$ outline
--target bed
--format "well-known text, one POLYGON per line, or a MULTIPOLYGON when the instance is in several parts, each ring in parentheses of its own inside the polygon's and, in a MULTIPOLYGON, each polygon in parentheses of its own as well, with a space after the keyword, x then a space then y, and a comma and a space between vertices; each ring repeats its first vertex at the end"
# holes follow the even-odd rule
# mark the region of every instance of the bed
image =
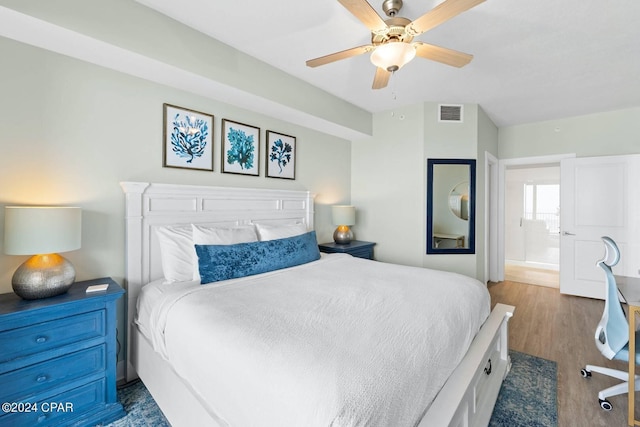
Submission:
POLYGON ((126 207, 127 381, 140 377, 173 426, 318 425, 347 426, 355 425, 487 426, 501 384, 509 369, 507 326, 515 307, 498 304, 490 314, 487 287, 464 276, 432 270, 381 263, 340 254, 318 254, 315 240, 313 195, 306 191, 231 188, 127 182, 121 184, 125 193, 126 207), (199 231, 226 229, 243 230, 258 228, 258 239, 227 246, 200 244, 196 245, 202 280, 215 282, 205 285, 186 277, 174 282, 166 282, 161 250, 162 230, 178 228, 199 231), (218 269, 209 270, 205 261, 212 256, 216 259, 259 248, 278 265, 238 276, 218 269), (278 231, 303 227, 301 232, 283 238, 278 231), (284 246, 294 248, 285 256, 277 253, 284 246), (426 280, 441 285, 425 285, 426 280))

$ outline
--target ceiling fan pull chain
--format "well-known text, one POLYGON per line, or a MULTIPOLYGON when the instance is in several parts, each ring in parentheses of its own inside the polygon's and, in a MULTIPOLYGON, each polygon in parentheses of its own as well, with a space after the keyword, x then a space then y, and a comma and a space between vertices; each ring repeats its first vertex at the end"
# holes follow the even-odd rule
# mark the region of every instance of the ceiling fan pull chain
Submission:
POLYGON ((393 73, 392 71, 390 78, 391 82, 391 86, 392 92, 391 90, 392 95, 392 99, 394 102, 397 101, 396 83, 396 79, 394 78, 395 74, 395 70, 393 73))

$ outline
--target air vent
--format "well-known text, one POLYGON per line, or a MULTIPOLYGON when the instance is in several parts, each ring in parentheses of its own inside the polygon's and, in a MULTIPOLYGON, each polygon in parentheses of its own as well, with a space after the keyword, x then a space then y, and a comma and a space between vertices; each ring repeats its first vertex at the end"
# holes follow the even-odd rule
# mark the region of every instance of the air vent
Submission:
POLYGON ((463 123, 463 105, 451 105, 439 104, 439 111, 438 122, 448 122, 463 123))

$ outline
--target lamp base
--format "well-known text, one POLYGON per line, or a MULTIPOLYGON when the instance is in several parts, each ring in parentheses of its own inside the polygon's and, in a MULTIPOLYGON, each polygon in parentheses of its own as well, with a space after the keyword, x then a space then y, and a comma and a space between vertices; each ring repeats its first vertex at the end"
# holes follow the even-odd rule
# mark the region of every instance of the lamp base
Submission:
POLYGON ((349 227, 350 226, 342 225, 337 227, 333 234, 333 238, 336 244, 349 244, 353 238, 353 234, 349 227))
POLYGON ((63 257, 57 254, 47 254, 45 255, 34 255, 22 264, 15 272, 12 278, 12 287, 15 293, 22 298, 30 300, 37 299, 46 298, 66 293, 75 280, 75 270, 72 264, 63 257))

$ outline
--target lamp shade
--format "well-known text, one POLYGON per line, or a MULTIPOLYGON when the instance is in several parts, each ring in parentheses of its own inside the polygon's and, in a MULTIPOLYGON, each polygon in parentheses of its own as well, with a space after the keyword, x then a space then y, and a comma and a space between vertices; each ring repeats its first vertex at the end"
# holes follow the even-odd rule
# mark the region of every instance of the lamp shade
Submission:
POLYGON ((332 207, 332 221, 334 225, 347 225, 347 226, 355 224, 355 207, 347 205, 336 205, 332 207))
POLYGON ((371 55, 370 59, 373 64, 390 72, 395 71, 401 68, 415 57, 416 53, 415 47, 405 42, 392 42, 378 46, 371 55))
POLYGON ((77 250, 81 247, 81 207, 60 207, 8 206, 5 209, 4 252, 9 255, 24 255, 47 254, 77 250))

